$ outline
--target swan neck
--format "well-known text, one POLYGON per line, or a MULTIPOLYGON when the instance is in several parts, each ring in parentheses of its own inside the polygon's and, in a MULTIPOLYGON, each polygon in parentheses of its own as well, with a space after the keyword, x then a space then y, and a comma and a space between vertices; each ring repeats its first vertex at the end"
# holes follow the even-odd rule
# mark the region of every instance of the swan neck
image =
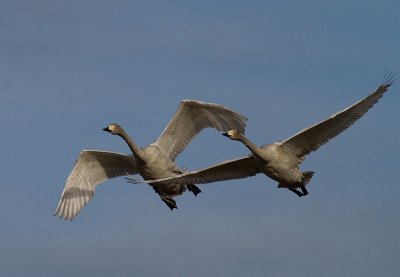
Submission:
POLYGON ((240 140, 254 155, 258 156, 258 153, 259 149, 256 145, 243 135, 241 135, 240 140))
POLYGON ((135 157, 141 159, 140 154, 140 150, 133 141, 125 132, 126 131, 122 131, 120 135, 127 144, 130 149, 135 157))

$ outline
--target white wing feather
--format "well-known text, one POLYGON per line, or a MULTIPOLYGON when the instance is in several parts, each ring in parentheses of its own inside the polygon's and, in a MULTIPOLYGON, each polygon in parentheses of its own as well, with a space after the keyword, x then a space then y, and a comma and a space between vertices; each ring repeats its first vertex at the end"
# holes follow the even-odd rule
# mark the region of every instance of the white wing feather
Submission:
POLYGON ((250 154, 250 156, 242 157, 237 159, 227 160, 215 165, 196 171, 172 177, 155 180, 149 180, 139 181, 134 179, 128 178, 129 182, 135 183, 164 184, 166 185, 171 184, 182 184, 186 185, 193 184, 204 184, 227 180, 240 179, 253 176, 260 172, 257 168, 253 158, 250 154))
POLYGON ((319 123, 309 127, 301 131, 284 141, 280 142, 280 145, 286 149, 286 150, 299 158, 302 158, 311 152, 316 150, 321 146, 345 130, 364 115, 383 95, 394 82, 394 75, 389 75, 387 79, 372 93, 368 96, 345 109, 333 115, 329 118, 319 123))
POLYGON ((201 102, 202 101, 188 100, 183 100, 172 118, 158 139, 154 142, 152 144, 158 147, 164 154, 166 156, 173 161, 179 153, 183 151, 187 145, 199 132, 205 128, 211 127, 221 131, 227 131, 231 129, 235 129, 244 132, 247 118, 218 104, 201 102))
POLYGON ((72 171, 68 177, 58 205, 54 215, 67 220, 72 220, 79 212, 92 198, 94 194, 95 188, 98 184, 108 179, 120 176, 132 175, 136 173, 133 157, 129 155, 111 152, 101 151, 84 150, 80 152, 72 171))

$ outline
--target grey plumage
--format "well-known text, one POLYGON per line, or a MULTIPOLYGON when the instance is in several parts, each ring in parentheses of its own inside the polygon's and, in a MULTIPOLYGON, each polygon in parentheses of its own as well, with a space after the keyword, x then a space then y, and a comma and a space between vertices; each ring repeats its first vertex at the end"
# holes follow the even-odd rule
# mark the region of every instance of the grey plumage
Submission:
POLYGON ((82 150, 79 155, 76 161, 72 171, 68 177, 60 200, 55 212, 55 215, 70 220, 91 200, 94 194, 95 188, 98 184, 106 180, 120 176, 132 175, 136 173, 132 155, 128 155, 112 152, 88 150, 82 150))
MULTIPOLYGON (((193 100, 183 100, 172 118, 158 139, 148 146, 141 148, 137 147, 120 126, 116 124, 111 124, 104 130, 123 138, 131 149, 133 155, 126 155, 117 153, 101 151, 89 151, 85 150, 81 152, 67 180, 56 210, 55 215, 61 218, 72 220, 87 203, 92 199, 96 186, 103 181, 120 176, 138 174, 147 179, 155 179, 175 176, 185 172, 175 166, 174 161, 176 157, 199 132, 205 128, 214 128, 220 131, 226 131, 234 127, 244 132, 247 118, 220 105, 193 100)), ((172 197, 182 194, 187 188, 196 195, 200 190, 190 184, 183 185, 173 184, 161 187, 156 184, 151 185, 170 209, 176 208, 176 204, 172 197)))
MULTIPOLYGON (((288 188, 299 196, 307 195, 308 193, 305 187, 311 179, 314 173, 310 171, 300 172, 299 166, 306 156, 351 126, 357 120, 363 116, 369 109, 373 107, 394 82, 394 77, 391 73, 380 86, 372 93, 366 97, 345 109, 336 113, 330 117, 297 133, 284 141, 268 144, 258 147, 249 140, 238 130, 231 130, 223 134, 231 139, 241 141, 252 153, 247 157, 230 160, 199 170, 177 176, 151 181, 143 181, 151 184, 153 183, 164 184, 176 183, 183 184, 191 183, 196 184, 202 184, 226 180, 245 178, 261 173, 265 174, 279 183, 278 187, 288 188), (302 192, 295 190, 300 187, 302 192)), ((128 178, 132 182, 136 182, 136 179, 128 178)))

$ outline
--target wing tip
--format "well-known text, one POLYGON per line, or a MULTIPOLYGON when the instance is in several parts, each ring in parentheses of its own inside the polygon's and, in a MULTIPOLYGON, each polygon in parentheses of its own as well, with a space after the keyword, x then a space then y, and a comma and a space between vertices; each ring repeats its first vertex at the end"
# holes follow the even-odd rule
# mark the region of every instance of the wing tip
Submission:
POLYGON ((396 80, 396 75, 395 73, 391 71, 388 73, 387 69, 386 71, 381 85, 381 87, 384 87, 386 89, 390 87, 396 80))
MULTIPOLYGON (((70 203, 60 200, 60 201, 53 215, 61 219, 72 221, 78 214, 79 212, 82 207, 77 210, 75 209, 74 208, 72 212, 71 209, 71 203, 70 203)), ((85 202, 83 206, 85 206, 86 203, 85 202)))
POLYGON ((62 214, 58 209, 54 212, 53 216, 55 216, 61 219, 72 221, 73 217, 71 219, 68 215, 62 214))
POLYGON ((180 102, 182 103, 189 104, 206 105, 222 108, 235 114, 239 116, 240 116, 241 119, 245 121, 248 121, 248 119, 247 117, 243 115, 238 112, 232 110, 223 105, 215 103, 210 102, 206 102, 198 100, 188 99, 184 99, 180 102))
POLYGON ((57 211, 52 215, 57 217, 59 217, 57 218, 64 219, 65 221, 69 220, 67 221, 72 221, 75 217, 77 215, 73 215, 63 214, 58 211, 57 213, 57 211))

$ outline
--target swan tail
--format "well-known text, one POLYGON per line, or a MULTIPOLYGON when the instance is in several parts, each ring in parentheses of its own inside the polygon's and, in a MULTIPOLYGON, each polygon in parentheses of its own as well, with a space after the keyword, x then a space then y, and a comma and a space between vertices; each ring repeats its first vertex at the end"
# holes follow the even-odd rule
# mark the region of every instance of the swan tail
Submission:
POLYGON ((306 186, 311 180, 315 172, 310 171, 306 171, 302 173, 302 179, 300 183, 302 184, 300 185, 306 186))

